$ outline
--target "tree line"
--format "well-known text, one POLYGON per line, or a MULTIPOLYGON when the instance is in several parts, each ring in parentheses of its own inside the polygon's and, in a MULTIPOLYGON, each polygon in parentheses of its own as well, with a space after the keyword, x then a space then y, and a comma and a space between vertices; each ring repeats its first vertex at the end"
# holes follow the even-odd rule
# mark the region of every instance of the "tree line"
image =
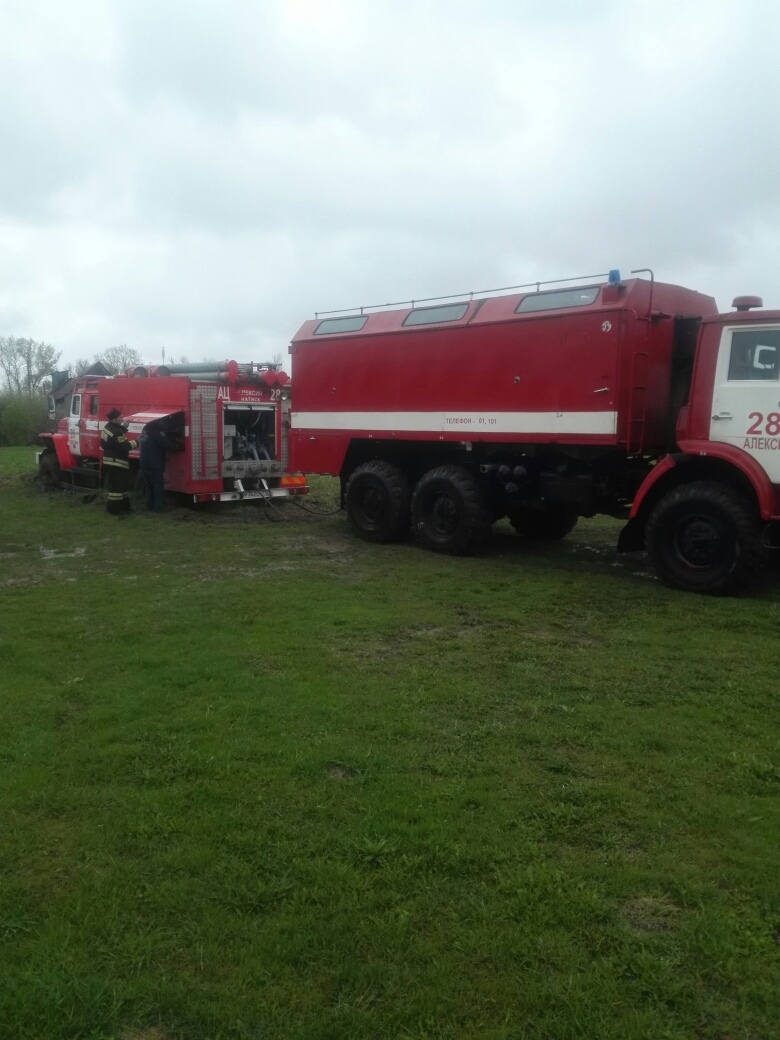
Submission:
MULTIPOLYGON (((21 445, 33 443, 43 428, 48 428, 48 410, 47 395, 51 389, 51 375, 60 363, 61 353, 48 344, 30 339, 9 336, 0 338, 0 445, 21 445)), ((97 353, 92 360, 81 358, 68 368, 70 375, 79 376, 99 360, 110 374, 116 374, 140 363, 140 353, 122 344, 97 353)))
MULTIPOLYGON (((42 430, 49 428, 47 396, 51 389, 51 377, 60 364, 61 354, 49 344, 26 338, 9 336, 0 338, 0 446, 33 444, 42 430)), ((66 368, 71 377, 82 375, 99 361, 110 375, 115 375, 141 364, 141 354, 124 343, 97 352, 91 359, 84 357, 78 359, 66 368)), ((190 362, 186 356, 170 360, 180 364, 190 362)), ((281 365, 281 354, 273 357, 273 364, 281 365)), ((216 361, 212 358, 204 357, 203 362, 216 361)))

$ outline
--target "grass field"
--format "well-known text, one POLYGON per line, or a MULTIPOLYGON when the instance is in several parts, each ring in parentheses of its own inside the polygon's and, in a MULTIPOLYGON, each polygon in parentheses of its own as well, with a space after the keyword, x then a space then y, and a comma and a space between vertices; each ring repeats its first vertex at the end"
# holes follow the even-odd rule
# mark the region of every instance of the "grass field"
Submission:
MULTIPOLYGON (((31 482, 32 451, 0 451, 0 1037, 4 1040, 462 1040, 769 1040, 780 1036, 780 933, 778 681, 780 674, 780 573, 751 598, 718 600, 670 592, 651 578, 641 557, 616 558, 613 522, 582 522, 559 547, 532 550, 506 527, 480 558, 454 559, 422 553, 412 545, 373 548, 352 538, 342 515, 316 518, 290 506, 274 524, 256 507, 202 514, 182 509, 118 522, 97 503, 42 492, 31 482)), ((316 498, 325 509, 334 492, 323 480, 316 498)))

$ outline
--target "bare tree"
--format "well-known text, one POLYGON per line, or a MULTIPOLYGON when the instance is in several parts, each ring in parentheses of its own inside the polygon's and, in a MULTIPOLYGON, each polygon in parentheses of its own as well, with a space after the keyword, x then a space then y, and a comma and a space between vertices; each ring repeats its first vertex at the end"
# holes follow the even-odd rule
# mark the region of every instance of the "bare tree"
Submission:
POLYGON ((124 344, 108 348, 95 357, 95 362, 100 361, 112 375, 117 375, 132 367, 140 365, 141 357, 137 351, 124 344))
POLYGON ((0 337, 0 368, 4 390, 13 394, 34 397, 46 392, 51 371, 56 368, 61 355, 49 345, 29 339, 10 337, 0 337))
POLYGON ((89 360, 88 358, 79 358, 70 366, 72 372, 77 376, 84 374, 92 365, 94 362, 89 360))

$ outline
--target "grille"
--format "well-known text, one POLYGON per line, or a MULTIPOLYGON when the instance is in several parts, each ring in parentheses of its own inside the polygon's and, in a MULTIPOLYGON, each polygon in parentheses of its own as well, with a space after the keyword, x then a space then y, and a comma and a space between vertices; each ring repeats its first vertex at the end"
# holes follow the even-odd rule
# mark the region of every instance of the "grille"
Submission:
POLYGON ((191 429, 192 447, 191 455, 192 463, 192 478, 198 480, 210 480, 219 478, 219 450, 217 424, 217 386, 195 385, 190 390, 191 429))

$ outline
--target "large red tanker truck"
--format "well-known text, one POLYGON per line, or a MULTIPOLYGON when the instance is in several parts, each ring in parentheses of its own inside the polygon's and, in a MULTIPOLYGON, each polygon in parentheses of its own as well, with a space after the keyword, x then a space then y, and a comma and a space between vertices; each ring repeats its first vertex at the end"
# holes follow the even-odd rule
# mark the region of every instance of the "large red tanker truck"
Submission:
POLYGON ((580 518, 603 514, 625 519, 618 550, 646 549, 659 576, 671 586, 711 593, 730 593, 749 583, 759 570, 767 546, 778 544, 780 528, 780 311, 763 310, 760 298, 739 297, 730 313, 718 313, 714 299, 683 287, 656 282, 649 271, 624 282, 616 271, 575 284, 539 283, 518 289, 384 308, 331 312, 306 322, 291 342, 295 387, 290 430, 291 468, 309 473, 338 475, 350 524, 361 538, 380 543, 402 539, 412 530, 425 548, 452 554, 477 550, 498 518, 507 517, 522 536, 540 539, 563 538, 580 518))

